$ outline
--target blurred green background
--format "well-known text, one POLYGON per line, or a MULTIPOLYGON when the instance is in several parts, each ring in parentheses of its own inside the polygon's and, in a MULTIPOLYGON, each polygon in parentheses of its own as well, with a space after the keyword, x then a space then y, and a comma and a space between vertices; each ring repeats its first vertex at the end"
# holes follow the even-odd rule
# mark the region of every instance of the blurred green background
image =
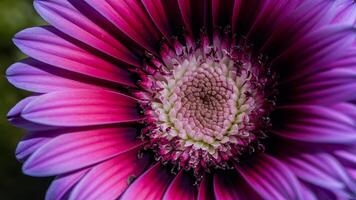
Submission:
POLYGON ((24 131, 11 126, 7 121, 6 114, 13 105, 28 94, 15 88, 8 83, 4 75, 7 67, 16 61, 24 57, 13 44, 11 39, 15 33, 25 28, 33 26, 43 25, 44 23, 38 16, 32 7, 33 0, 0 0, 0 67, 1 71, 0 82, 0 140, 0 200, 39 200, 44 199, 44 195, 49 183, 48 179, 33 178, 22 174, 21 169, 21 164, 15 158, 14 154, 17 142, 20 140, 24 133, 24 131))

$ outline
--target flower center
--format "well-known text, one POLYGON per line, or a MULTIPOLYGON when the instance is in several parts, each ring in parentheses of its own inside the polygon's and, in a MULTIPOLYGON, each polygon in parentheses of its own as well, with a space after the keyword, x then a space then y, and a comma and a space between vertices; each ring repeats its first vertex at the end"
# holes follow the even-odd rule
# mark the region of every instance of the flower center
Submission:
POLYGON ((164 163, 168 162, 179 168, 193 169, 196 174, 203 170, 208 172, 213 168, 228 168, 241 157, 241 155, 260 145, 260 138, 265 137, 264 133, 270 125, 268 117, 273 108, 272 96, 274 91, 275 77, 259 60, 254 58, 247 45, 227 45, 225 40, 218 38, 210 45, 207 38, 202 38, 199 46, 184 46, 176 41, 173 51, 166 47, 162 54, 162 62, 154 60, 152 66, 147 66, 148 75, 144 75, 141 85, 149 94, 142 94, 138 97, 151 96, 142 101, 148 125, 142 133, 148 142, 148 147, 155 151, 156 159, 164 163))

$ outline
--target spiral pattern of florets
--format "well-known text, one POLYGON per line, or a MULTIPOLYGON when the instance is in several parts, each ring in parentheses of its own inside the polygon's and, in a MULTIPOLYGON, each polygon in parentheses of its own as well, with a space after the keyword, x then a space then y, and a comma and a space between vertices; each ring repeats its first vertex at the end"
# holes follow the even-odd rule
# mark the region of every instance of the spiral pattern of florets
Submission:
POLYGON ((214 43, 210 44, 207 38, 203 37, 199 45, 181 45, 178 41, 174 45, 174 51, 166 46, 161 53, 163 62, 153 59, 152 66, 147 65, 145 74, 142 79, 141 85, 148 92, 136 95, 141 98, 148 125, 143 131, 143 136, 149 141, 147 146, 156 152, 156 158, 164 163, 170 162, 179 168, 193 169, 197 173, 202 170, 209 171, 213 168, 228 168, 246 152, 257 147, 262 147, 259 139, 265 137, 265 132, 270 125, 268 116, 273 108, 273 100, 269 97, 273 96, 275 77, 260 59, 255 58, 247 45, 230 45, 222 38, 215 38, 214 43))

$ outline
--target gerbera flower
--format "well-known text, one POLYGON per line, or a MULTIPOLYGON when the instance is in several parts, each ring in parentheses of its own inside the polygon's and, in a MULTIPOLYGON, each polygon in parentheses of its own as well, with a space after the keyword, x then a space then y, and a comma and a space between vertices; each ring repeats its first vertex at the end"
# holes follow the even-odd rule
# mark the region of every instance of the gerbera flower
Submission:
POLYGON ((15 36, 14 42, 29 58, 14 64, 7 71, 8 80, 17 87, 33 92, 33 96, 24 99, 9 112, 8 118, 16 126, 27 129, 28 133, 19 144, 16 153, 17 158, 24 162, 23 173, 34 176, 56 176, 46 195, 46 199, 96 199, 151 200, 265 199, 269 200, 324 199, 356 199, 356 53, 355 34, 356 9, 354 0, 123 0, 35 0, 35 9, 51 25, 23 30, 15 36))

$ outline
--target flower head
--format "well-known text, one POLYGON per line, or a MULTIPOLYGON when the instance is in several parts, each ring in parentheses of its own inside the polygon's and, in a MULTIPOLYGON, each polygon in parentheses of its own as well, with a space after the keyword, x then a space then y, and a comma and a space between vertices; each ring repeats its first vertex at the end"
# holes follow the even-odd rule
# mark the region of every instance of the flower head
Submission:
POLYGON ((7 71, 8 80, 17 87, 33 92, 32 96, 21 101, 9 112, 8 117, 11 123, 28 131, 16 150, 16 157, 24 163, 23 170, 25 174, 36 176, 56 176, 46 195, 46 199, 124 199, 206 200, 245 199, 283 200, 288 199, 356 199, 356 132, 356 96, 353 90, 356 86, 355 39, 356 6, 353 0, 271 0, 267 1, 217 0, 125 0, 121 1, 107 0, 35 0, 35 9, 51 25, 26 29, 15 36, 14 42, 29 58, 14 64, 7 71))

